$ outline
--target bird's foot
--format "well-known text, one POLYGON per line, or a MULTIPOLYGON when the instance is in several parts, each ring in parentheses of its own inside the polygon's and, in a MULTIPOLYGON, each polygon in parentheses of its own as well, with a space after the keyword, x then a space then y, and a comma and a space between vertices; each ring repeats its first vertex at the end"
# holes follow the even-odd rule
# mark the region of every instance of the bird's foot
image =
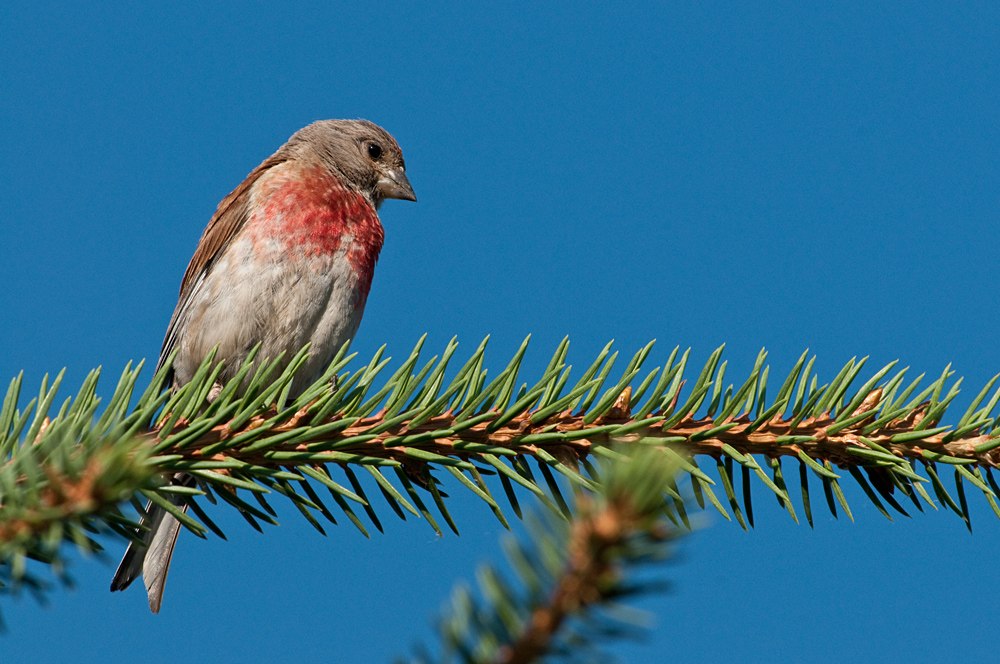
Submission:
POLYGON ((207 395, 206 400, 208 403, 212 403, 221 393, 223 386, 221 383, 215 382, 207 395))

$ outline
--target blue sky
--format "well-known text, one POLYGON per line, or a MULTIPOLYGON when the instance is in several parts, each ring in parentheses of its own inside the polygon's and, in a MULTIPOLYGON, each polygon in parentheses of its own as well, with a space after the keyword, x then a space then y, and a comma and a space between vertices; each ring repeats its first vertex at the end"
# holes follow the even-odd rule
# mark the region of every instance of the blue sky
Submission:
MULTIPOLYGON (((419 203, 386 202, 381 213, 387 236, 355 350, 365 358, 384 342, 395 359, 405 355, 423 332, 436 353, 456 334, 466 354, 492 334, 487 366, 497 371, 526 333, 534 334, 525 374, 537 377, 558 341, 569 333, 573 364, 588 363, 608 339, 628 354, 655 337, 654 363, 679 344, 700 361, 725 341, 730 376, 748 373, 759 348, 768 347, 773 371, 787 371, 807 346, 827 380, 851 357, 870 355, 873 370, 897 358, 915 373, 937 374, 949 361, 966 380, 952 422, 1000 366, 997 342, 1000 27, 995 4, 745 3, 552 4, 175 3, 169 8, 106 2, 98 8, 9 1, 0 12, 0 229, 0 379, 24 370, 28 386, 65 366, 71 391, 95 365, 107 368, 106 393, 127 360, 156 357, 186 263, 216 203, 297 129, 319 118, 365 117, 387 128, 401 144, 419 203)), ((282 526, 258 534, 224 510, 215 511, 230 542, 182 536, 159 617, 150 615, 140 588, 112 596, 106 589, 123 546, 110 549, 107 562, 75 561, 76 590, 55 592, 47 609, 27 598, 3 604, 9 630, 0 643, 13 662, 228 660, 387 661, 432 635, 430 623, 458 578, 472 579, 478 562, 495 558, 502 529, 483 504, 463 498, 452 507, 463 536, 437 539, 425 523, 392 521, 382 509, 387 534, 365 539, 348 524, 321 538, 291 508, 281 511, 282 526)), ((658 617, 647 643, 613 647, 626 661, 956 661, 990 656, 982 628, 994 622, 1000 525, 979 496, 972 496, 974 535, 954 515, 937 512, 889 523, 850 486, 856 524, 818 513, 815 530, 796 525, 758 490, 754 533, 717 519, 683 542, 665 574, 674 591, 641 603, 658 617)))

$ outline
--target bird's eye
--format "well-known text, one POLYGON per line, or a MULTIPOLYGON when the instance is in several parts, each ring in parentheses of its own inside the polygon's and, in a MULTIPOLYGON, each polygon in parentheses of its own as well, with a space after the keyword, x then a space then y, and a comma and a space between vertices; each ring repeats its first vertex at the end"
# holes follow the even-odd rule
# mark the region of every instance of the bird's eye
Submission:
POLYGON ((367 151, 369 156, 372 160, 379 160, 383 153, 381 146, 376 143, 369 143, 367 147, 367 151))

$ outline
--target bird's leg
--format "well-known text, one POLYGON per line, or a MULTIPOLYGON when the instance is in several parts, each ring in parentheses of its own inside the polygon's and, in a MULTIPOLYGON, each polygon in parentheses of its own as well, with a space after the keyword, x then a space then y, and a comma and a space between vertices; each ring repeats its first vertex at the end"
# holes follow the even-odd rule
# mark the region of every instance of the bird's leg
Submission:
POLYGON ((206 401, 211 404, 221 393, 223 386, 221 383, 215 382, 206 397, 206 401))

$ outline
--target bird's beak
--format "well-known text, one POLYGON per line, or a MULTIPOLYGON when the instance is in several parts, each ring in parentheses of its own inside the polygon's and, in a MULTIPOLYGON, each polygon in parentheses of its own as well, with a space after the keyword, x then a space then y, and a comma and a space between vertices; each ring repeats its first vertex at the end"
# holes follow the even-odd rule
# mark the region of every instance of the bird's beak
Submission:
POLYGON ((384 173, 377 183, 377 188, 384 198, 389 199, 398 199, 416 202, 417 199, 410 183, 403 170, 392 170, 384 173))

